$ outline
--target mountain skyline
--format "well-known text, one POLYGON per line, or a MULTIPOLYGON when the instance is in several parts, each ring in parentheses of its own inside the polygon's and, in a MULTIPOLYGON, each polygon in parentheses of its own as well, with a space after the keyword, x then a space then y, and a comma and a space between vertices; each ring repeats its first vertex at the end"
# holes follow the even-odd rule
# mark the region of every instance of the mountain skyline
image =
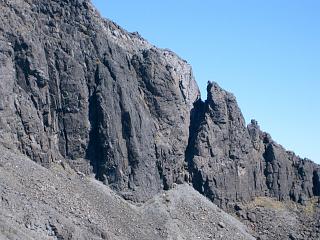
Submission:
POLYGON ((320 33, 317 27, 320 20, 316 10, 320 7, 319 3, 315 1, 302 2, 298 1, 269 1, 265 3, 259 3, 247 0, 240 3, 232 2, 204 1, 200 4, 190 1, 184 3, 164 1, 156 3, 150 3, 146 1, 132 2, 116 1, 99 1, 93 1, 103 16, 115 21, 131 32, 137 31, 151 43, 164 48, 168 48, 177 53, 191 64, 202 95, 202 99, 206 99, 206 87, 207 81, 212 80, 218 82, 222 87, 235 94, 247 123, 252 119, 256 119, 263 130, 270 132, 274 139, 288 149, 294 151, 299 155, 320 163, 320 154, 317 150, 318 141, 317 137, 320 133, 320 128, 316 121, 320 116, 319 106, 320 98, 319 92, 320 88, 320 49, 318 43, 320 39, 320 33))
MULTIPOLYGON (((295 136, 299 131, 292 127, 298 122, 298 127, 314 136, 317 124, 308 119, 317 113, 317 102, 307 101, 315 106, 297 105, 296 98, 291 97, 294 84, 289 84, 285 92, 282 88, 285 81, 277 82, 252 81, 259 86, 250 86, 251 79, 234 82, 235 72, 236 63, 244 70, 249 58, 240 59, 236 51, 230 61, 215 66, 214 58, 220 56, 205 44, 207 33, 202 36, 195 34, 199 30, 211 30, 194 21, 198 28, 189 27, 189 34, 175 33, 186 40, 180 42, 172 35, 173 46, 188 44, 192 40, 204 41, 202 45, 195 42, 185 50, 214 57, 208 58, 192 58, 201 63, 195 67, 196 76, 202 62, 216 67, 204 71, 199 83, 207 87, 202 97, 190 64, 173 51, 156 46, 146 40, 144 33, 128 32, 118 23, 102 17, 90 0, 12 0, 0 2, 0 129, 0 239, 111 239, 116 240, 215 239, 219 240, 286 239, 320 240, 320 164, 297 156, 294 152, 288 151, 277 142, 269 128, 254 120, 247 125, 236 98, 243 99, 241 93, 248 97, 250 105, 244 106, 246 118, 253 116, 283 128, 282 120, 295 136), (213 69, 219 70, 223 81, 208 77, 213 69), (227 82, 238 90, 234 93, 224 89, 227 82), (249 106, 257 106, 265 115, 256 117, 256 111, 249 106), (293 109, 285 109, 282 104, 287 103, 293 109), (291 112, 295 118, 282 117, 291 112), (230 66, 228 70, 216 66, 230 66), (204 78, 216 80, 207 82, 204 78)), ((131 3, 119 10, 127 20, 132 18, 126 12, 138 16, 144 12, 151 17, 147 9, 153 6, 158 14, 157 5, 144 5, 145 9, 131 3)), ((173 3, 161 2, 162 7, 179 10, 176 15, 189 13, 173 3)), ((309 99, 318 95, 304 89, 296 89, 298 100, 309 94, 309 99)), ((176 22, 167 16, 168 12, 162 9, 163 18, 174 26, 176 22)), ((157 25, 146 29, 160 34, 157 25)), ((182 18, 181 27, 187 23, 182 18)), ((171 37, 163 32, 163 38, 171 37)), ((287 136, 281 129, 280 135, 287 136)), ((299 134, 299 140, 305 141, 299 134)))

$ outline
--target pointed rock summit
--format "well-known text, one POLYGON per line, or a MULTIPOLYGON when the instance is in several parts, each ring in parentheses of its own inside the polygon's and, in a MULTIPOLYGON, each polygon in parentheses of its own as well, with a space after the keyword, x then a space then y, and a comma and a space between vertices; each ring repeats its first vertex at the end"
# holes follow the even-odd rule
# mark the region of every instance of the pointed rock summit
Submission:
MULTIPOLYGON (((0 144, 2 148, 25 155, 35 162, 49 169, 55 168, 58 163, 68 170, 70 166, 80 177, 92 175, 124 199, 134 203, 145 203, 167 190, 173 190, 175 185, 187 183, 221 208, 235 214, 248 225, 257 237, 267 230, 267 238, 282 239, 299 233, 298 237, 289 239, 319 239, 317 228, 318 200, 320 193, 320 167, 309 160, 300 158, 272 140, 270 135, 260 130, 257 122, 253 121, 247 126, 234 96, 221 88, 214 82, 208 82, 206 101, 202 100, 190 65, 170 50, 157 48, 135 33, 129 33, 113 22, 102 18, 89 0, 1 0, 0 6, 0 144), (271 222, 266 218, 278 213, 270 213, 268 206, 279 206, 265 201, 275 201, 279 204, 290 204, 301 211, 283 207, 276 223, 279 227, 264 229, 271 222), (285 224, 288 219, 294 223, 290 226, 285 224), (304 214, 311 209, 313 215, 304 214)), ((158 229, 165 240, 171 234, 169 230, 158 229)))
POLYGON ((245 127, 245 121, 234 96, 221 88, 214 82, 209 82, 207 88, 208 96, 198 112, 199 116, 193 121, 195 132, 190 133, 193 139, 187 157, 189 164, 189 168, 192 173, 192 181, 195 188, 223 208, 233 207, 234 203, 247 201, 259 196, 266 196, 273 197, 279 200, 291 200, 302 203, 307 199, 317 196, 318 181, 317 174, 319 170, 319 166, 307 160, 299 158, 293 153, 287 151, 271 139, 270 135, 261 131, 257 121, 253 120, 249 125, 245 127))

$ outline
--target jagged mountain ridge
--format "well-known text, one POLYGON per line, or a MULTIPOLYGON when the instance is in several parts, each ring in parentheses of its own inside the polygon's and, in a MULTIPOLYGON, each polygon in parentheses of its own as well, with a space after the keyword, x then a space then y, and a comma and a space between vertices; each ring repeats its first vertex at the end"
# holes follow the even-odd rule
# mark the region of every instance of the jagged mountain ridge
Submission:
POLYGON ((257 196, 267 196, 283 200, 290 200, 301 203, 308 199, 318 195, 319 181, 319 166, 308 159, 302 159, 291 152, 286 151, 282 146, 273 141, 270 135, 260 130, 258 123, 254 120, 247 126, 234 96, 220 88, 217 83, 208 83, 208 98, 205 103, 200 103, 202 110, 198 111, 192 127, 194 130, 187 157, 193 177, 193 184, 195 188, 220 206, 227 207, 229 202, 240 201, 247 201, 257 196))
POLYGON ((127 32, 112 22, 101 18, 89 1, 73 0, 64 1, 56 0, 49 1, 37 0, 7 0, 1 2, 0 36, 1 82, 0 114, 1 118, 0 143, 8 148, 19 151, 46 167, 57 161, 67 162, 75 169, 88 174, 93 171, 97 179, 102 181, 125 198, 137 202, 149 200, 163 189, 171 189, 174 183, 191 182, 194 188, 221 207, 230 211, 239 203, 249 202, 256 197, 266 196, 282 200, 290 200, 304 204, 310 199, 320 195, 319 166, 307 160, 301 159, 274 142, 269 135, 261 131, 254 121, 247 127, 233 95, 223 90, 215 83, 209 83, 207 101, 201 101, 198 88, 189 65, 169 50, 158 49, 136 34, 127 32))

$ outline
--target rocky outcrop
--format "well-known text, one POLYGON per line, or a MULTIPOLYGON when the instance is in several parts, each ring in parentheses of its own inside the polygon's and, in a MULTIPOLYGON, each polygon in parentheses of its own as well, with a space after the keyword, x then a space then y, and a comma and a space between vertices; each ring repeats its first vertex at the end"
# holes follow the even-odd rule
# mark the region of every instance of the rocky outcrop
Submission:
POLYGON ((195 188, 220 206, 225 207, 231 202, 240 201, 247 201, 251 199, 255 191, 264 192, 263 180, 258 177, 262 162, 254 157, 252 150, 251 139, 246 127, 244 119, 233 95, 223 90, 215 83, 208 83, 208 99, 203 103, 201 109, 198 114, 200 121, 193 121, 195 131, 190 142, 188 150, 187 159, 192 177, 192 182, 195 188))
POLYGON ((262 132, 254 121, 247 127, 233 95, 223 90, 215 83, 208 83, 208 99, 203 103, 199 98, 199 91, 192 74, 191 67, 169 50, 156 49, 137 34, 128 33, 112 22, 101 19, 89 1, 5 1, 1 2, 2 15, 1 22, 1 66, 1 124, 0 141, 9 148, 17 149, 46 167, 53 161, 65 161, 84 172, 90 172, 89 164, 98 179, 111 186, 126 198, 142 202, 162 189, 170 189, 173 183, 181 183, 190 180, 196 189, 224 208, 231 202, 248 201, 256 196, 271 196, 283 200, 289 199, 302 203, 310 197, 319 195, 319 167, 286 151, 272 140, 268 134, 262 132))
POLYGON ((174 182, 183 182, 185 165, 184 154, 189 135, 190 113, 193 103, 199 96, 199 91, 192 74, 191 67, 172 52, 155 48, 136 34, 127 33, 111 21, 101 19, 88 1, 1 1, 1 28, 1 95, 2 106, 1 115, 1 142, 12 148, 17 148, 37 162, 47 166, 53 161, 65 159, 73 166, 83 169, 88 169, 85 162, 90 163, 97 178, 114 188, 126 197, 137 201, 146 200, 162 189, 169 189, 174 182))
POLYGON ((208 99, 203 103, 198 103, 194 111, 196 116, 192 122, 194 130, 191 135, 186 158, 189 164, 189 169, 192 174, 192 183, 195 188, 223 208, 233 207, 236 202, 244 202, 249 201, 258 196, 267 196, 282 200, 290 200, 304 204, 305 200, 319 195, 319 166, 308 160, 297 157, 294 153, 286 151, 283 147, 274 142, 268 134, 261 131, 255 119, 246 128, 244 119, 233 95, 223 90, 215 83, 208 83, 208 99))
MULTIPOLYGON (((209 82, 207 100, 202 102, 190 65, 171 51, 157 48, 146 41, 137 33, 129 33, 111 21, 101 18, 89 0, 2 0, 0 7, 0 145, 11 151, 19 151, 47 168, 59 162, 64 166, 69 165, 81 175, 93 175, 99 180, 110 187, 125 199, 137 202, 145 202, 164 190, 172 189, 175 184, 190 182, 194 188, 219 206, 231 212, 238 213, 240 204, 249 203, 260 197, 265 197, 307 206, 320 194, 320 167, 308 159, 302 159, 273 141, 269 135, 261 130, 254 119, 247 127, 234 96, 222 89, 215 83, 209 82)), ((237 214, 245 221, 249 220, 250 208, 247 212, 237 214)), ((314 227, 308 227, 307 237, 314 227)), ((297 222, 304 222, 302 216, 297 222)), ((289 228, 287 236, 293 228, 289 228)), ((260 224, 257 229, 263 229, 260 224)))
POLYGON ((304 204, 306 200, 319 195, 319 181, 316 176, 319 171, 319 165, 318 165, 307 159, 303 159, 297 156, 292 152, 286 151, 283 147, 272 140, 269 134, 262 132, 256 122, 254 120, 248 127, 249 133, 253 140, 254 149, 258 151, 259 155, 262 154, 264 163, 263 174, 268 191, 268 196, 276 198, 279 200, 291 200, 299 203, 304 204))

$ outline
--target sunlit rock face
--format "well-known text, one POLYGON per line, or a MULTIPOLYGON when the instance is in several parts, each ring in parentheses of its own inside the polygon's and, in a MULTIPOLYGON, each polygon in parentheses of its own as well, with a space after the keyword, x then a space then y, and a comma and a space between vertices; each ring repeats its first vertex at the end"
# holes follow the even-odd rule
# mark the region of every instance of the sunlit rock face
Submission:
POLYGON ((2 16, 0 25, 2 30, 1 43, 1 135, 1 142, 9 147, 18 149, 44 166, 49 166, 52 161, 65 160, 74 166, 89 172, 88 162, 91 166, 96 177, 114 188, 127 198, 138 201, 146 200, 162 189, 169 189, 174 182, 183 182, 185 177, 185 152, 189 136, 190 112, 194 102, 199 98, 199 91, 190 66, 171 51, 158 49, 148 43, 138 35, 129 33, 110 21, 100 18, 89 1, 1 1, 2 16))
POLYGON ((307 206, 311 199, 320 195, 320 167, 309 160, 302 159, 273 141, 269 135, 261 130, 254 119, 247 127, 234 96, 219 87, 217 83, 208 82, 207 100, 202 101, 190 65, 171 51, 157 48, 149 43, 136 33, 129 33, 111 21, 101 18, 90 2, 86 0, 48 0, 6 0, 0 2, 0 144, 5 148, 21 152, 36 162, 48 168, 55 162, 67 163, 73 168, 85 174, 94 174, 97 179, 109 186, 124 198, 136 202, 145 202, 163 190, 172 189, 175 184, 188 183, 219 206, 230 211, 241 203, 249 203, 257 197, 269 197, 284 201, 290 201, 307 206))
POLYGON ((248 201, 258 196, 266 196, 273 197, 279 200, 292 200, 303 204, 306 199, 318 196, 319 180, 318 176, 319 166, 308 160, 301 159, 291 152, 287 152, 283 147, 273 141, 269 134, 262 132, 259 127, 257 121, 253 120, 246 128, 245 122, 234 96, 222 89, 215 83, 209 82, 208 87, 208 96, 205 102, 197 105, 200 110, 196 111, 198 115, 192 123, 194 131, 192 132, 187 157, 194 187, 221 207, 233 207, 234 202, 248 201))
POLYGON ((51 162, 64 159, 74 166, 89 172, 91 167, 97 178, 114 188, 127 198, 138 201, 146 200, 161 189, 170 189, 172 184, 190 180, 195 188, 221 206, 225 206, 230 202, 250 200, 254 196, 264 195, 301 202, 319 193, 318 166, 287 152, 266 134, 262 132, 254 121, 247 128, 234 96, 220 88, 216 83, 209 83, 207 101, 201 102, 198 88, 189 65, 169 50, 158 49, 136 34, 128 33, 111 21, 100 18, 89 1, 6 1, 2 3, 1 27, 2 31, 1 42, 1 142, 11 148, 16 148, 44 166, 49 166, 51 162))

